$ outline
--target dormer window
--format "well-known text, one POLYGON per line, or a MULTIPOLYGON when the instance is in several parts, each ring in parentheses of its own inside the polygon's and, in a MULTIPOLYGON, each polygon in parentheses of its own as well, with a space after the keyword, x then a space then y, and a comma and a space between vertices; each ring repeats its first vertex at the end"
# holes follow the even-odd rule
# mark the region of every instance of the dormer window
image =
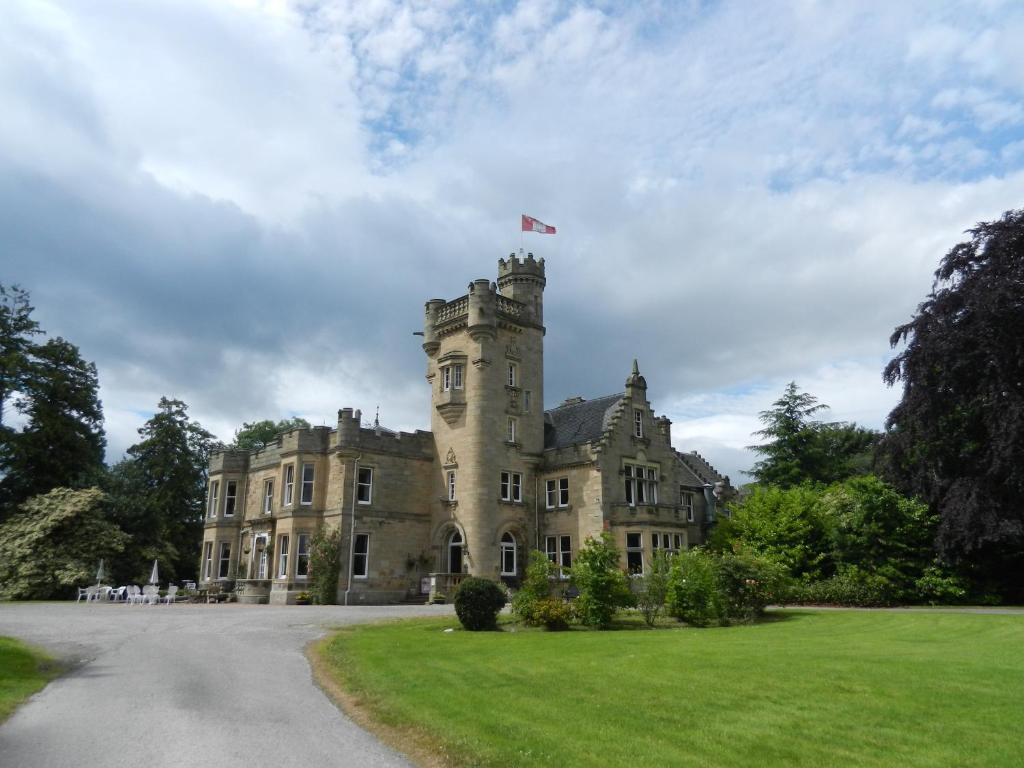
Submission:
POLYGON ((643 411, 640 409, 634 409, 633 413, 634 415, 634 436, 637 438, 643 438, 644 434, 643 429, 643 411))

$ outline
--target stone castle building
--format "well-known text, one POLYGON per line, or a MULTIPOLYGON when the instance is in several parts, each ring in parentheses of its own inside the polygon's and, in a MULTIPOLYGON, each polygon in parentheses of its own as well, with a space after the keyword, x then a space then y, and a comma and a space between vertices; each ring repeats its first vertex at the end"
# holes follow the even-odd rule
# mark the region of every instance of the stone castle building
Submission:
POLYGON ((468 294, 450 301, 435 299, 426 302, 423 342, 431 397, 431 431, 408 433, 362 426, 360 411, 342 407, 336 428, 293 429, 259 450, 222 450, 212 455, 200 574, 201 587, 237 579, 240 599, 257 602, 291 602, 308 584, 310 541, 319 524, 342 529, 339 603, 395 602, 420 595, 430 583, 434 591, 448 593, 465 573, 501 580, 514 585, 523 573, 528 550, 537 548, 562 568, 569 568, 583 541, 608 530, 622 554, 622 567, 640 573, 656 549, 677 551, 701 542, 730 483, 696 453, 682 453, 672 448, 669 418, 657 416, 647 397, 647 385, 635 361, 623 392, 594 399, 573 398, 544 411, 543 296, 546 281, 544 260, 513 255, 498 261, 497 283, 482 279, 469 284, 468 294))

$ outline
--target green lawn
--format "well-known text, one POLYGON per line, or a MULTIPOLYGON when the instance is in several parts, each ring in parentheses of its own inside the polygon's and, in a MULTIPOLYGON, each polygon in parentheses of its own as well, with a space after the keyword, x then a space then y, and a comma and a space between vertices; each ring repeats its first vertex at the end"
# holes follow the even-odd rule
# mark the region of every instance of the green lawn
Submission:
POLYGON ((11 638, 0 637, 0 722, 4 721, 22 701, 43 688, 60 671, 57 665, 50 657, 38 650, 11 638))
POLYGON ((458 621, 423 620, 344 629, 316 649, 323 667, 385 726, 399 727, 400 743, 407 739, 448 755, 451 764, 482 766, 888 766, 1020 766, 1024 757, 1024 616, 907 612, 793 612, 758 625, 727 628, 548 633, 533 631, 478 633, 441 631, 458 621))

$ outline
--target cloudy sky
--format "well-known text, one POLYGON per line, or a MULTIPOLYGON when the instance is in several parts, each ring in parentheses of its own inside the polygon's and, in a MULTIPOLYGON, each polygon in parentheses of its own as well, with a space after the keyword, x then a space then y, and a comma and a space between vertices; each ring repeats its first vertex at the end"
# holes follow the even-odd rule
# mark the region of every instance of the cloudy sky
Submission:
POLYGON ((199 422, 227 441, 242 421, 298 415, 331 425, 340 406, 356 407, 396 429, 429 428, 428 397, 419 337, 425 299, 459 297, 471 279, 496 276, 496 259, 522 246, 547 259, 546 401, 549 408, 571 394, 593 397, 619 391, 636 356, 657 411, 671 417, 676 448, 699 451, 739 483, 754 458, 745 450, 758 417, 791 379, 833 407, 828 417, 880 428, 899 395, 880 382, 890 334, 927 294, 938 261, 970 225, 1024 205, 1024 6, 1015 2, 546 2, 276 2, 208 0, 89 3, 8 0, 0 27, 0 282, 28 288, 44 329, 72 340, 99 369, 111 460, 120 456, 162 395, 183 399, 199 422), (521 212, 558 226, 557 236, 520 235, 521 212))

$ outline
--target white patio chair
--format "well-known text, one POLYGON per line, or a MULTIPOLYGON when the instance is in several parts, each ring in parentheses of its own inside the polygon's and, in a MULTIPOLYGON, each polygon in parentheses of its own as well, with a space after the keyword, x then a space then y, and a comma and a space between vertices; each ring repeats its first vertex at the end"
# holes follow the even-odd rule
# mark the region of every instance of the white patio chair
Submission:
POLYGON ((169 605, 173 603, 175 599, 178 589, 178 585, 168 585, 167 593, 161 600, 169 605))
POLYGON ((91 587, 79 587, 77 590, 77 597, 76 602, 80 602, 84 596, 88 602, 91 587))
POLYGON ((140 588, 136 585, 129 585, 127 588, 127 600, 128 604, 134 604, 141 603, 141 593, 140 588))
POLYGON ((121 586, 113 589, 112 590, 109 597, 111 601, 116 602, 123 602, 126 598, 127 586, 121 586))
POLYGON ((97 585, 93 585, 86 588, 86 598, 87 602, 94 601, 98 601, 102 593, 101 591, 101 587, 97 585))
POLYGON ((142 600, 143 604, 155 605, 159 600, 159 588, 155 585, 146 585, 143 589, 143 593, 142 600))

